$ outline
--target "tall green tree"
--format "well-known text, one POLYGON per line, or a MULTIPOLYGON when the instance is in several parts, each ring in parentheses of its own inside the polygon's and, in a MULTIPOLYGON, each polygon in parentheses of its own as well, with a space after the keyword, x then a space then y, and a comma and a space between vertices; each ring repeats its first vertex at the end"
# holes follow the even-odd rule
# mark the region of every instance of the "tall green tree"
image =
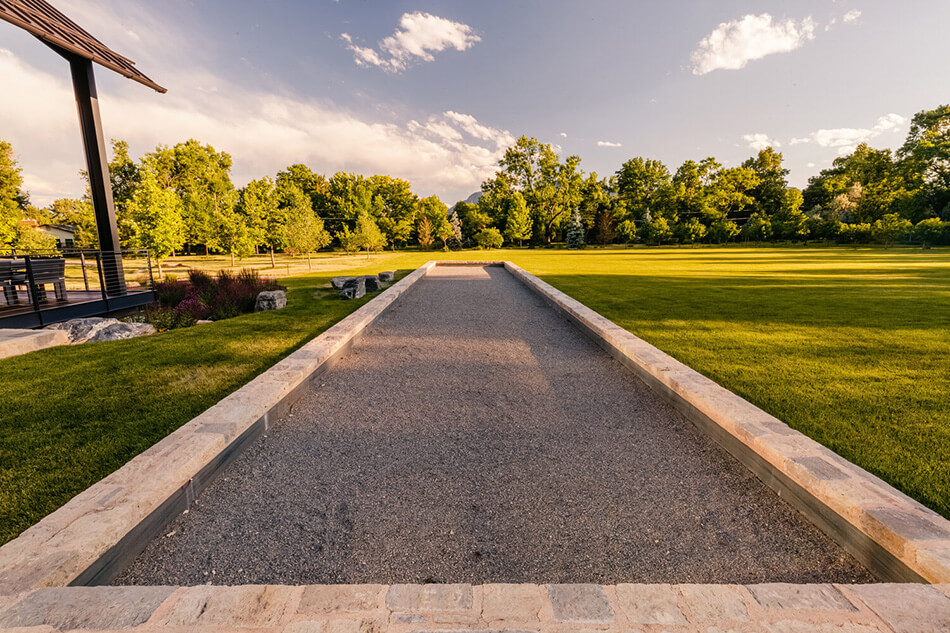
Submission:
POLYGON ((530 214, 523 196, 520 192, 515 192, 509 199, 505 231, 504 235, 511 241, 517 240, 520 246, 524 240, 531 238, 532 224, 530 214))
POLYGON ((790 171, 783 167, 783 155, 769 147, 760 151, 756 157, 749 159, 743 163, 742 167, 751 170, 757 178, 757 183, 752 189, 750 193, 753 200, 752 205, 753 210, 769 216, 779 213, 785 203, 786 193, 788 186, 787 177, 790 171))
POLYGON ((21 199, 22 173, 10 143, 0 140, 0 246, 7 247, 14 246, 23 214, 20 204, 21 199))
POLYGON ((150 250, 156 259, 160 278, 164 276, 162 268, 162 260, 171 255, 185 243, 185 224, 181 199, 170 187, 163 185, 150 161, 146 161, 141 171, 142 178, 128 206, 130 218, 135 227, 136 245, 150 250))

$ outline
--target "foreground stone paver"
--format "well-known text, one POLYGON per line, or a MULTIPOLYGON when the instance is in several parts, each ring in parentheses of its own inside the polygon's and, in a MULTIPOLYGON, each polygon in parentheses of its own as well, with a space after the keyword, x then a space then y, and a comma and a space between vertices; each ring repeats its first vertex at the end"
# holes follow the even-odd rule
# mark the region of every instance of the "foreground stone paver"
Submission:
POLYGON ((50 330, 0 329, 0 359, 11 357, 51 347, 69 344, 69 335, 65 331, 50 330))
POLYGON ((105 630, 150 633, 197 631, 258 631, 262 633, 409 633, 515 631, 551 632, 600 631, 607 633, 660 632, 704 633, 721 632, 933 633, 950 631, 950 585, 934 586, 907 584, 850 585, 801 585, 779 584, 742 586, 708 585, 569 585, 501 584, 477 586, 459 585, 242 586, 158 587, 89 587, 40 589, 21 596, 0 612, 0 630, 53 631, 105 630))

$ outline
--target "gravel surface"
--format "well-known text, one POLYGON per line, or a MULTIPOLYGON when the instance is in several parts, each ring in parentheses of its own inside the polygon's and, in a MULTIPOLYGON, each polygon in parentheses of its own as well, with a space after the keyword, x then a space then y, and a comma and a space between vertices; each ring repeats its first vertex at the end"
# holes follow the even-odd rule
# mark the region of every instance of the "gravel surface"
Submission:
POLYGON ((792 582, 871 582, 874 577, 634 377, 501 268, 436 268, 387 312, 292 411, 244 454, 124 572, 115 584, 304 584, 466 582, 721 583, 792 582))

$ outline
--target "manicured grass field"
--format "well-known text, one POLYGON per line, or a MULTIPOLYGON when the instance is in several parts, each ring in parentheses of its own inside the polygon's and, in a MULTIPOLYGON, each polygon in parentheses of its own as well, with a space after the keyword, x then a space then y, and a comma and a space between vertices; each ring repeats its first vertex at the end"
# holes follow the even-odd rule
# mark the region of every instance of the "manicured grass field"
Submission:
MULTIPOLYGON (((429 259, 510 259, 609 318, 950 518, 950 301, 950 250, 803 248, 652 249, 524 250, 448 253, 385 253, 374 257, 332 255, 333 266, 346 274, 413 268, 429 259)), ((323 288, 332 272, 324 268, 317 274, 284 280, 290 288, 290 308, 135 340, 53 349, 4 361, 0 387, 0 543, 9 539, 360 305, 339 301, 323 288)))

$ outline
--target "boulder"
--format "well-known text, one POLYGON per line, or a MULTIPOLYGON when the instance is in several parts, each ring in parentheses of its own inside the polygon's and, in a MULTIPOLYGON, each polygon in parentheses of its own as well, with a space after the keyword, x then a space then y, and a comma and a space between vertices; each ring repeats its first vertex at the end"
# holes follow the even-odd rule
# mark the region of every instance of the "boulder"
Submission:
POLYGON ((281 309, 287 306, 286 292, 282 290, 275 290, 273 291, 263 291, 259 293, 256 299, 254 310, 256 312, 271 310, 281 309))
POLYGON ((153 334, 157 331, 151 324, 145 323, 133 323, 115 322, 99 330, 86 342, 96 342, 125 339, 153 334))
POLYGON ((152 325, 141 323, 125 323, 113 318, 91 317, 75 319, 62 323, 52 324, 44 329, 61 330, 67 334, 70 344, 78 344, 82 343, 124 339, 153 334, 156 330, 152 325))
POLYGON ((363 277, 359 277, 355 278, 350 278, 340 291, 340 299, 357 299, 363 297, 366 293, 366 279, 363 277))
POLYGON ((335 277, 331 279, 331 284, 334 289, 341 290, 347 282, 353 279, 352 277, 335 277))
POLYGON ((366 292, 377 292, 380 288, 380 281, 378 277, 369 275, 370 276, 363 276, 362 278, 365 283, 366 292))
POLYGON ((389 283, 394 280, 394 272, 390 271, 379 272, 378 277, 380 282, 389 283))

